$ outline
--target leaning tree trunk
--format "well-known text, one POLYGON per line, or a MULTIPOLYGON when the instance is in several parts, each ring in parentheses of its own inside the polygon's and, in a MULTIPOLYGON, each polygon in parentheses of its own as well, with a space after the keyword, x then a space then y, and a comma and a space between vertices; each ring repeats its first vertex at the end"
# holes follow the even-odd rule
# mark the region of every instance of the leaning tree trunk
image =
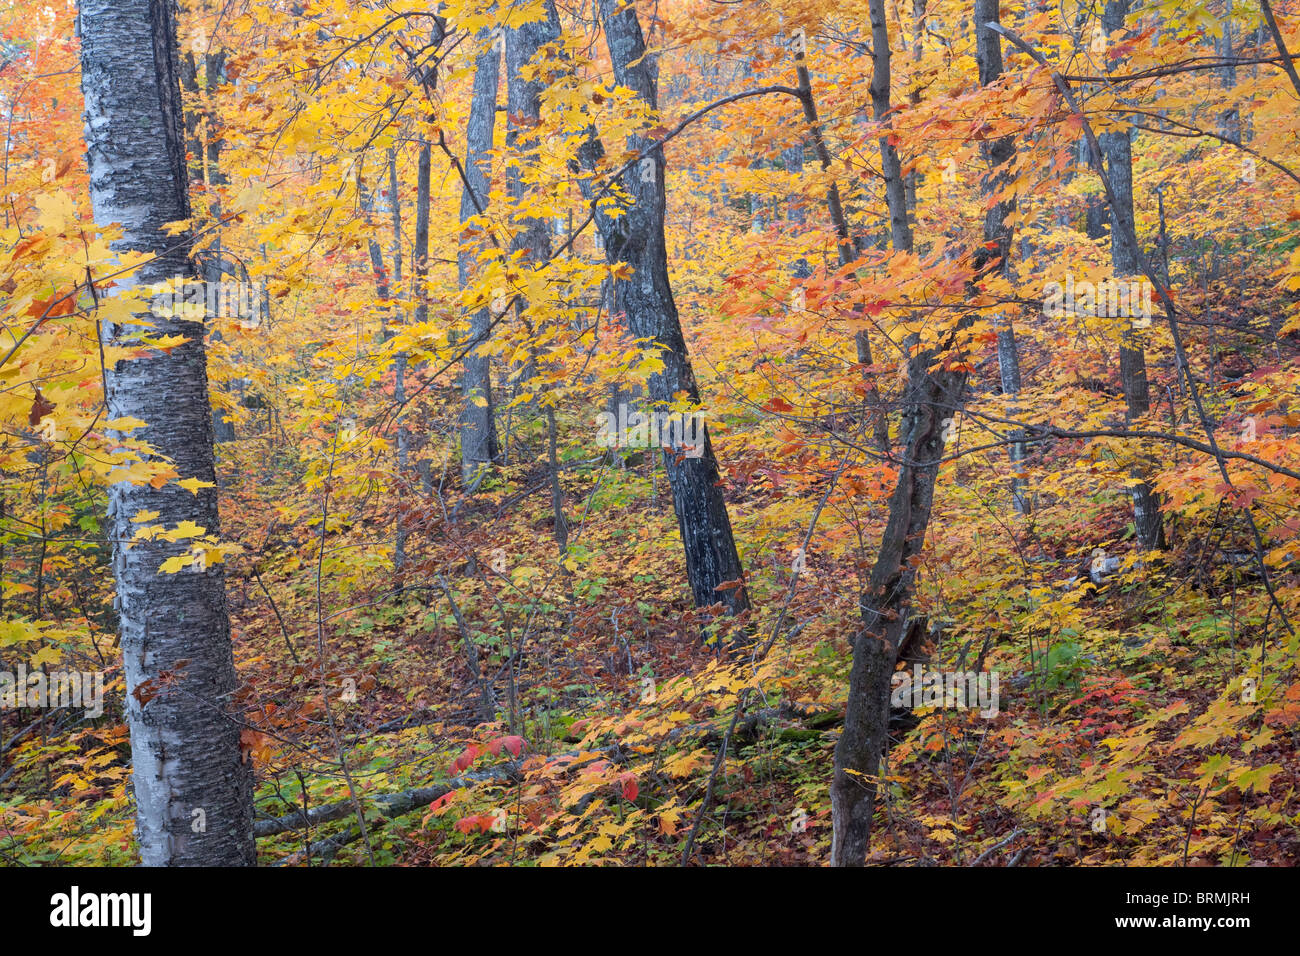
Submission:
MULTIPOLYGON (((866 860, 878 786, 878 767, 886 746, 892 677, 901 640, 910 617, 917 573, 915 558, 921 553, 931 514, 935 484, 947 430, 945 426, 960 409, 967 374, 945 368, 930 371, 937 353, 928 349, 910 358, 900 435, 904 445, 898 481, 890 499, 887 522, 878 556, 860 601, 862 628, 852 637, 853 658, 843 730, 835 750, 834 774, 831 787, 833 832, 830 863, 835 866, 861 866, 866 860)), ((898 156, 888 136, 879 139, 894 248, 911 252, 912 236, 907 224, 905 185, 898 156)), ((874 64, 871 88, 875 116, 882 119, 889 113, 890 51, 884 0, 869 0, 874 64)), ((986 233, 995 239, 993 250, 987 241, 974 256, 977 277, 996 259, 1005 259, 1009 234, 1000 216, 986 223, 986 233)), ((978 7, 989 19, 997 19, 997 0, 980 0, 978 7)), ((970 320, 962 319, 944 347, 950 347, 956 333, 970 320)), ((985 190, 994 188, 997 175, 986 180, 985 190)))
MULTIPOLYGON (((1139 272, 1136 258, 1123 237, 1125 232, 1134 232, 1132 155, 1129 130, 1102 134, 1099 138, 1114 196, 1111 212, 1111 251, 1113 280, 1125 281, 1139 272)), ((1131 423, 1149 413, 1150 401, 1145 355, 1141 342, 1131 327, 1122 332, 1120 351, 1120 378, 1126 405, 1126 421, 1131 423)), ((1150 466, 1145 464, 1135 470, 1134 476, 1143 480, 1131 487, 1137 543, 1142 550, 1160 550, 1166 546, 1158 496, 1145 478, 1150 466)), ((1102 24, 1108 36, 1121 30, 1129 7, 1129 0, 1110 0, 1103 13, 1102 24)))
MULTIPOLYGON (((251 768, 240 759, 240 725, 231 710, 236 681, 225 598, 223 564, 165 574, 158 569, 167 558, 186 552, 186 546, 158 540, 129 543, 139 526, 131 520, 146 509, 158 513, 150 522, 173 528, 188 519, 216 537, 220 529, 215 487, 200 488, 194 495, 172 482, 158 489, 123 481, 110 487, 109 500, 137 815, 136 838, 145 865, 254 865, 251 768)), ((194 277, 188 234, 167 235, 164 224, 190 218, 175 35, 177 13, 171 0, 83 0, 81 52, 91 196, 97 223, 122 223, 123 235, 113 248, 155 255, 121 286, 159 283, 178 275, 194 277)), ((148 425, 133 433, 171 461, 181 476, 215 483, 212 422, 207 389, 203 323, 141 312, 137 317, 154 336, 183 335, 186 340, 176 348, 118 362, 105 370, 108 419, 136 417, 148 425)), ((141 327, 104 322, 101 333, 105 345, 117 346, 138 335, 141 327)))
MULTIPOLYGON (((458 278, 462 290, 471 282, 476 261, 475 244, 464 237, 464 228, 470 220, 486 211, 488 201, 490 163, 499 79, 501 53, 497 43, 488 38, 486 49, 477 56, 470 115, 467 126, 467 140, 460 216, 462 235, 458 256, 458 278)), ((492 321, 490 309, 482 307, 470 317, 470 337, 463 363, 463 407, 461 425, 462 480, 467 488, 476 488, 487 467, 499 458, 499 448, 493 413, 490 358, 485 347, 492 321)))
MULTIPOLYGON (((615 281, 615 312, 621 312, 634 337, 648 339, 659 347, 664 368, 650 376, 647 385, 652 402, 668 404, 683 396, 691 403, 699 404, 699 391, 689 359, 669 280, 664 227, 666 200, 663 151, 648 137, 632 136, 628 146, 645 158, 625 172, 622 183, 634 205, 616 220, 599 213, 599 227, 604 237, 608 262, 630 265, 633 275, 615 281)), ((718 466, 705 425, 699 457, 684 457, 679 449, 665 449, 664 458, 686 559, 687 573, 697 608, 722 603, 730 614, 738 614, 750 608, 748 595, 744 585, 718 590, 719 583, 740 581, 744 576, 721 489, 718 466)), ((652 111, 657 109, 656 78, 634 5, 624 5, 623 0, 600 0, 600 13, 616 80, 620 85, 636 92, 652 111)))
MULTIPOLYGON (((806 62, 806 52, 801 48, 796 48, 795 53, 797 88, 813 147, 824 174, 830 173, 833 161, 827 145, 812 90, 811 75, 806 62)), ((827 199, 828 211, 836 232, 838 262, 841 267, 847 266, 857 258, 837 182, 833 177, 828 186, 827 199)), ((873 424, 873 441, 883 455, 889 451, 889 424, 887 410, 874 379, 868 379, 866 398, 873 424)), ((868 331, 865 323, 855 334, 858 363, 869 370, 874 364, 868 331)), ((860 316, 861 310, 856 308, 854 313, 860 316)), ((910 244, 910 233, 905 240, 910 244)))

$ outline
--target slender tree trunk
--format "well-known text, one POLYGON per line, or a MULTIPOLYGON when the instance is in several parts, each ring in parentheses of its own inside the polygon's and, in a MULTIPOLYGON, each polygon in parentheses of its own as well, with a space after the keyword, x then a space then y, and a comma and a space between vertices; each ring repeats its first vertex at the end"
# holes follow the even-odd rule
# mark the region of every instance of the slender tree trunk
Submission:
MULTIPOLYGON (((1229 62, 1219 71, 1221 83, 1225 90, 1232 91, 1237 85, 1237 69, 1233 59, 1236 54, 1234 47, 1233 18, 1234 7, 1233 0, 1226 0, 1226 8, 1223 17, 1223 25, 1222 36, 1213 40, 1216 52, 1229 62)), ((1237 108, 1230 106, 1220 114, 1220 135, 1233 142, 1241 143, 1240 113, 1237 108)))
MULTIPOLYGON (((381 244, 377 238, 368 239, 368 250, 375 282, 376 296, 380 303, 398 312, 393 302, 389 276, 384 264, 381 244)), ((409 433, 403 421, 404 416, 399 413, 397 425, 396 471, 400 483, 404 483, 408 468, 409 433)), ((395 570, 401 572, 406 562, 406 544, 408 535, 400 497, 396 520, 393 562, 395 570)), ((399 352, 395 359, 394 401, 399 405, 405 401, 405 371, 407 364, 406 352, 399 352)), ((358 180, 364 214, 368 222, 373 215, 375 192, 367 187, 359 174, 358 180)), ((385 312, 380 331, 381 340, 388 340, 394 333, 390 325, 389 313, 385 312)), ((407 490, 399 486, 399 497, 407 490)), ((386 163, 386 174, 390 163, 386 163)))
MULTIPOLYGON (((1123 237, 1125 231, 1136 233, 1134 226, 1131 140, 1128 130, 1104 134, 1099 137, 1115 198, 1111 211, 1111 251, 1113 279, 1125 282, 1138 271, 1136 258, 1123 237)), ((1120 379, 1126 402, 1126 421, 1131 422, 1149 413, 1150 403, 1145 354, 1140 340, 1131 327, 1123 332, 1120 349, 1120 379)), ((1144 481, 1131 487, 1137 543, 1142 550, 1163 549, 1165 545, 1159 500, 1149 483, 1144 481)), ((1129 0, 1109 0, 1103 13, 1102 24, 1108 36, 1121 30, 1129 8, 1129 0)), ((1144 478, 1147 467, 1135 471, 1135 477, 1144 478)))
MULTIPOLYGON (((216 537, 220 529, 215 488, 201 488, 194 495, 172 482, 159 489, 123 482, 110 487, 109 501, 137 814, 136 838, 145 865, 254 865, 251 767, 240 759, 240 726, 231 709, 236 680, 224 591, 224 565, 217 563, 166 575, 158 569, 167 558, 186 552, 186 546, 158 540, 128 544, 138 527, 131 519, 147 509, 158 513, 151 521, 172 528, 189 519, 216 537)), ((97 222, 121 222, 125 233, 113 248, 154 254, 129 281, 142 285, 193 274, 188 235, 169 236, 163 224, 190 218, 176 44, 176 13, 171 0, 83 0, 81 51, 91 196, 97 222)), ((108 418, 135 417, 149 423, 135 434, 171 460, 181 476, 215 483, 212 419, 208 396, 202 326, 195 322, 141 313, 152 335, 185 335, 186 341, 174 349, 116 363, 106 370, 108 418)), ((103 323, 104 344, 117 347, 139 333, 139 327, 103 323)))
POLYGON ((1269 0, 1260 0, 1261 11, 1269 32, 1275 43, 1281 55, 1281 64, 1291 81, 1298 94, 1300 94, 1300 77, 1293 63, 1282 34, 1278 26, 1269 0))
MULTIPOLYGON (((217 126, 217 118, 211 107, 225 65, 226 55, 224 51, 212 50, 210 43, 205 51, 189 51, 180 60, 181 86, 196 104, 195 108, 185 114, 184 128, 190 156, 189 171, 190 178, 203 182, 211 199, 208 219, 214 229, 213 238, 207 252, 208 260, 202 272, 205 283, 214 284, 221 282, 225 274, 220 226, 221 210, 217 188, 228 182, 220 167, 221 140, 217 126), (204 82, 201 89, 198 80, 198 63, 202 60, 204 67, 204 82)), ((233 418, 222 409, 214 409, 214 441, 218 444, 234 441, 236 437, 233 418)), ((210 341, 222 341, 221 333, 214 327, 209 330, 210 341)))
MULTIPOLYGON (((913 10, 914 38, 912 57, 913 61, 919 64, 923 55, 923 28, 926 17, 927 0, 913 0, 912 6, 913 10)), ((906 207, 911 218, 911 223, 915 226, 918 207, 918 189, 923 180, 919 170, 915 169, 905 176, 906 207)), ((915 82, 908 95, 909 104, 913 107, 920 106, 922 86, 915 82)))
MULTIPOLYGON (((900 433, 903 445, 899 477, 889 502, 887 523, 867 587, 859 599, 863 626, 851 639, 853 655, 844 727, 836 746, 831 792, 833 829, 830 863, 835 866, 862 866, 868 850, 878 784, 878 767, 887 742, 891 682, 899 647, 910 617, 917 572, 915 559, 922 550, 931 514, 934 489, 949 423, 960 408, 967 374, 949 369, 929 370, 936 354, 928 349, 910 358, 900 433)), ((911 252, 912 236, 907 222, 905 189, 898 156, 887 136, 879 140, 894 248, 911 252)), ((869 0, 874 64, 871 91, 875 115, 883 118, 889 111, 890 51, 884 0, 869 0)), ((1006 253, 981 247, 974 258, 978 275, 993 258, 1006 253)), ((996 19, 997 2, 981 0, 981 9, 996 19)), ((959 331, 969 320, 962 319, 953 332, 959 331)))
MULTIPOLYGON (((940 398, 927 371, 929 354, 914 358, 909 364, 906 405, 901 424, 906 458, 890 501, 887 526, 868 586, 859 601, 864 626, 850 640, 853 654, 844 727, 835 749, 834 773, 831 787, 833 832, 830 863, 835 866, 863 865, 867 852, 877 789, 877 771, 887 736, 889 690, 915 571, 906 558, 921 545, 928 521, 936 469, 918 468, 910 463, 940 457, 943 413, 924 398, 940 398)), ((897 153, 887 137, 880 137, 879 144, 894 249, 911 251, 912 238, 907 218, 905 186, 897 153)), ((869 0, 872 33, 873 72, 870 88, 875 118, 883 119, 889 111, 890 51, 884 0, 869 0)))
POLYGON ((414 319, 417 325, 428 320, 428 292, 429 222, 431 183, 431 144, 423 132, 420 137, 417 164, 416 220, 414 242, 412 278, 416 305, 414 319))
MULTIPOLYGON (((431 194, 431 146, 426 129, 421 132, 417 157, 416 213, 411 270, 414 296, 409 290, 406 297, 415 301, 414 322, 422 326, 428 319, 429 222, 431 194)), ((407 353, 398 353, 394 361, 395 371, 394 400, 403 404, 406 398, 405 383, 408 361, 407 353)), ((398 419, 398 464, 401 478, 405 480, 407 449, 409 442, 403 415, 398 419)), ((394 565, 400 570, 405 560, 405 545, 406 535, 404 524, 399 520, 394 565)), ((437 19, 433 34, 434 45, 440 44, 445 35, 443 20, 437 19)), ((425 118, 428 127, 436 120, 432 114, 425 118)), ((395 231, 400 230, 399 221, 394 220, 395 231)), ((436 72, 431 82, 436 83, 436 72)), ((400 235, 397 240, 400 249, 400 235)))
MULTIPOLYGON (((795 57, 798 90, 814 151, 824 173, 830 169, 833 161, 825 141, 811 86, 811 79, 803 50, 796 50, 795 57)), ((853 262, 857 257, 841 198, 838 183, 832 178, 827 193, 828 211, 836 233, 838 262, 841 267, 853 262)), ((873 439, 882 453, 887 453, 889 446, 889 423, 885 407, 874 379, 868 379, 867 403, 873 416, 873 439)), ((865 369, 874 365, 869 334, 865 327, 855 332, 855 343, 858 361, 865 369)))
MULTIPOLYGON (((665 160, 662 149, 645 137, 633 136, 629 146, 646 157, 626 172, 622 182, 635 204, 616 220, 601 214, 599 225, 604 236, 608 262, 630 265, 633 276, 615 280, 615 311, 622 313, 633 335, 659 345, 664 368, 649 377, 648 388, 653 403, 667 404, 681 397, 698 404, 700 395, 688 354, 669 280, 664 227, 666 196, 664 180, 665 160)), ((743 571, 720 486, 719 470, 705 425, 697 458, 684 456, 681 449, 664 449, 664 461, 672 492, 691 588, 698 608, 721 602, 730 614, 739 614, 750 607, 745 586, 717 590, 720 583, 743 580, 743 571)), ((624 6, 621 0, 600 0, 599 9, 617 83, 636 92, 652 110, 657 109, 655 66, 647 51, 634 4, 624 6)))
MULTIPOLYGON (((391 211, 393 275, 393 294, 400 297, 403 278, 403 254, 402 209, 397 170, 397 156, 395 148, 389 148, 387 166, 388 188, 391 204, 391 211)), ((395 305, 394 317, 399 320, 403 317, 401 307, 395 305)))
MULTIPOLYGON (((506 32, 505 52, 508 124, 506 138, 507 146, 513 150, 518 148, 521 135, 538 127, 541 119, 541 97, 546 85, 537 79, 523 79, 522 68, 534 59, 543 46, 559 40, 561 32, 559 17, 553 4, 546 3, 546 20, 532 22, 506 32)), ((558 430, 554 404, 548 402, 545 410, 547 429, 548 466, 554 521, 554 536, 560 551, 567 550, 568 524, 564 512, 564 497, 557 450, 558 430)), ((511 241, 511 252, 522 252, 523 260, 540 267, 550 259, 552 251, 552 222, 546 218, 529 217, 518 223, 511 241)), ((516 206, 525 199, 526 190, 519 167, 511 165, 506 170, 507 193, 516 206)), ((520 310, 527 310, 529 303, 520 301, 520 310)))
MULTIPOLYGON (((392 252, 393 268, 391 290, 393 301, 391 324, 386 324, 383 335, 386 340, 397 334, 397 328, 405 324, 406 312, 402 302, 410 300, 403 289, 403 251, 402 208, 397 169, 397 154, 395 148, 389 148, 387 160, 388 192, 391 206, 392 252)), ((404 480, 409 468, 410 433, 403 413, 398 416, 396 424, 396 458, 398 476, 404 480)), ((400 405, 406 401, 406 377, 409 361, 407 352, 399 352, 394 361, 394 402, 400 405)), ((405 564, 406 555, 407 527, 399 517, 395 534, 394 567, 400 570, 405 564)))
MULTIPOLYGON (((981 190, 990 204, 985 215, 984 236, 987 244, 991 244, 998 261, 996 273, 1008 276, 1012 231, 1006 220, 1015 210, 1015 198, 994 198, 1004 191, 1012 178, 1011 166, 1016 154, 1014 137, 1009 136, 982 142, 981 149, 989 169, 981 190)), ((1000 38, 992 31, 982 28, 981 24, 1000 19, 1000 0, 974 0, 979 77, 982 86, 990 86, 1002 76, 1003 68, 1000 38)), ((1013 397, 1019 393, 1021 386, 1020 365, 1012 320, 1005 315, 994 315, 997 332, 997 352, 1002 392, 1013 397)), ((1020 476, 1026 449, 1023 430, 1013 431, 1010 452, 1013 472, 1011 487, 1013 509, 1022 515, 1028 511, 1025 479, 1020 476)))
MULTIPOLYGON (((484 347, 491 328, 491 309, 475 310, 470 319, 470 341, 478 344, 468 350, 463 361, 463 387, 464 403, 461 424, 462 481, 468 489, 476 487, 487 467, 500 457, 493 412, 490 359, 484 347)), ((497 44, 487 38, 487 47, 477 56, 464 166, 466 184, 463 189, 460 213, 462 232, 471 219, 486 211, 488 202, 490 163, 499 81, 501 52, 497 44)), ((462 290, 472 281, 476 260, 476 244, 462 236, 458 257, 458 277, 462 290)))
MULTIPOLYGON (((431 114, 425 117, 425 127, 420 133, 417 167, 416 221, 412 259, 412 278, 415 304, 414 322, 422 326, 428 319, 429 222, 431 195, 431 144, 428 138, 428 130, 437 118, 431 114)), ((400 486, 406 491, 410 440, 403 411, 397 419, 398 434, 397 463, 400 486)), ((409 358, 405 352, 398 352, 394 359, 394 400, 401 407, 406 402, 406 380, 409 358)), ((405 548, 408 535, 403 509, 399 507, 394 557, 395 568, 400 574, 406 562, 405 548)), ((430 45, 435 51, 446 37, 446 24, 442 17, 436 15, 430 45)), ((422 82, 431 97, 437 80, 436 67, 429 67, 422 77, 422 82)), ((400 222, 395 218, 394 226, 400 250, 400 222)), ((395 163, 391 175, 395 185, 395 163)))
MULTIPOLYGON (((885 183, 891 243, 894 250, 911 252, 913 246, 913 238, 907 214, 906 189, 898 151, 887 135, 882 135, 878 141, 882 165, 882 176, 885 183)), ((872 33, 873 71, 869 90, 872 103, 873 118, 880 123, 888 121, 890 110, 890 60, 888 28, 884 5, 873 0, 869 4, 872 33)))

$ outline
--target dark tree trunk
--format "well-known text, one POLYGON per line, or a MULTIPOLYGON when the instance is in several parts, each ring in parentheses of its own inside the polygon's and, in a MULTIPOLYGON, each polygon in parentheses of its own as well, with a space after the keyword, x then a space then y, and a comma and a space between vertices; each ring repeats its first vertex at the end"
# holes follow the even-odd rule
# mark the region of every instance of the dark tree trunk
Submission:
MULTIPOLYGON (((906 189, 898 151, 887 135, 878 140, 886 192, 886 203, 888 208, 891 243, 894 250, 911 251, 913 247, 913 238, 907 213, 906 189)), ((879 123, 888 122, 890 109, 890 53, 888 45, 888 29, 884 6, 872 1, 869 5, 872 32, 873 72, 869 90, 872 102, 873 118, 879 123)))
MULTIPOLYGON (((865 861, 875 806, 878 766, 886 741, 891 678, 910 600, 915 570, 906 559, 920 548, 926 530, 937 468, 916 467, 910 463, 938 458, 942 448, 944 412, 935 404, 951 391, 954 407, 964 380, 954 384, 939 381, 950 374, 928 375, 929 353, 910 360, 907 387, 908 400, 900 425, 906 458, 890 500, 888 522, 869 583, 859 602, 863 627, 851 637, 852 661, 844 727, 836 746, 831 792, 833 828, 831 858, 832 866, 861 866, 865 861)), ((879 140, 893 248, 910 252, 913 240, 907 218, 905 185, 897 152, 886 136, 879 140)), ((875 118, 882 119, 888 115, 890 92, 890 48, 883 0, 869 0, 872 33, 873 73, 870 88, 875 118)))
MULTIPOLYGON (((1114 196, 1111 212, 1111 252, 1113 277, 1121 282, 1138 273, 1138 264, 1134 253, 1124 238, 1125 233, 1137 234, 1134 226, 1132 157, 1129 131, 1102 134, 1099 138, 1114 196)), ((1145 356, 1140 339, 1131 327, 1122 333, 1120 352, 1120 379, 1126 402, 1126 421, 1131 422, 1146 415, 1151 410, 1145 356)), ((1163 524, 1158 496, 1147 480, 1129 488, 1133 503, 1136 536, 1139 547, 1144 550, 1159 550, 1165 547, 1163 524)), ((1121 31, 1129 8, 1129 0, 1109 0, 1101 19, 1108 35, 1121 31)), ((1134 470, 1134 477, 1144 478, 1149 469, 1149 463, 1134 470)))
MULTIPOLYGON (((974 0, 977 42, 977 61, 981 86, 989 86, 1000 78, 1003 71, 1000 39, 995 32, 978 27, 981 23, 1000 20, 1000 0, 974 0)), ((988 251, 997 259, 996 273, 1008 275, 1012 235, 1008 220, 1015 210, 1015 198, 1004 198, 993 202, 985 214, 984 239, 993 246, 988 251)), ((981 149, 990 171, 982 186, 983 194, 991 199, 1004 191, 1012 179, 1012 165, 1016 151, 1014 138, 1009 136, 982 142, 981 149)), ((994 315, 997 328, 997 352, 1002 392, 1014 397, 1021 389, 1020 365, 1012 320, 1004 315, 994 315)), ((1016 513, 1027 513, 1026 480, 1016 473, 1011 482, 1012 504, 1016 513)), ((1022 468, 1026 450, 1023 431, 1018 429, 1012 433, 1010 453, 1013 470, 1018 473, 1022 468)))
MULTIPOLYGON (((623 185, 635 204, 618 219, 599 216, 608 262, 630 265, 633 275, 615 282, 615 311, 621 313, 633 335, 659 345, 664 368, 648 378, 651 402, 668 404, 684 396, 690 403, 699 403, 699 391, 689 359, 669 280, 664 228, 666 201, 663 152, 650 139, 634 135, 628 145, 647 159, 632 166, 623 177, 623 185)), ((731 615, 748 610, 749 598, 744 585, 718 591, 719 584, 744 578, 720 484, 720 475, 706 426, 703 431, 703 448, 698 457, 683 457, 680 449, 665 449, 664 458, 685 554, 689 581, 698 608, 721 602, 731 615)), ((600 0, 600 12, 617 83, 636 92, 651 109, 657 109, 655 66, 648 54, 634 5, 623 6, 622 0, 600 0)))
MULTIPOLYGON (((830 863, 835 866, 861 866, 866 860, 878 786, 878 767, 887 742, 891 682, 899 648, 910 619, 917 571, 913 559, 921 553, 930 520, 935 484, 946 437, 945 424, 959 411, 966 382, 966 373, 944 369, 930 371, 935 353, 927 350, 909 360, 906 399, 901 424, 902 456, 898 482, 890 498, 887 523, 867 587, 859 600, 863 626, 851 639, 853 655, 844 727, 835 749, 834 775, 831 787, 833 833, 830 863)), ((889 110, 890 54, 884 0, 869 0, 874 64, 871 92, 876 116, 884 117, 889 110)), ((887 137, 880 142, 894 248, 911 252, 912 236, 907 224, 905 188, 897 155, 887 137)), ((1009 233, 999 215, 986 221, 986 231, 996 242, 997 249, 981 248, 975 257, 977 273, 999 256, 1005 261, 1009 233)), ((977 0, 980 24, 998 18, 998 0, 977 0)), ((992 63, 990 50, 981 43, 982 61, 992 63)), ((996 175, 986 182, 986 190, 998 179, 996 175)))
MULTIPOLYGON (((827 147, 817 111, 804 51, 796 50, 795 56, 798 90, 814 151, 824 173, 832 167, 832 158, 827 147)), ((831 179, 827 195, 828 212, 836 232, 838 261, 841 267, 853 262, 858 256, 852 240, 837 181, 831 179)), ((882 453, 887 453, 889 448, 889 424, 886 410, 874 378, 869 378, 867 388, 867 404, 873 419, 873 440, 882 453)), ((865 369, 874 365, 869 334, 865 327, 855 332, 855 343, 858 361, 865 369)))
MULTIPOLYGON (((215 488, 201 488, 195 495, 172 482, 159 489, 123 482, 110 487, 109 499, 137 816, 136 838, 145 865, 254 865, 256 857, 253 838, 251 767, 240 759, 240 725, 231 710, 236 683, 224 589, 224 565, 217 563, 168 575, 158 571, 165 559, 188 551, 185 545, 156 540, 125 546, 139 528, 131 519, 146 508, 158 513, 152 522, 171 527, 190 519, 217 537, 220 528, 215 488)), ((130 280, 139 286, 194 274, 188 238, 164 233, 163 225, 190 217, 175 32, 175 8, 169 0, 83 0, 81 51, 91 195, 97 222, 121 222, 125 235, 113 247, 155 255, 130 280)), ((135 434, 172 461, 180 475, 215 483, 212 419, 208 394, 202 324, 141 313, 152 335, 185 335, 186 341, 175 349, 117 363, 106 370, 108 418, 136 417, 149 423, 135 434)), ((138 327, 103 323, 103 342, 114 347, 140 333, 138 327)))
POLYGON ((429 223, 431 180, 431 144, 423 133, 420 138, 417 165, 416 215, 412 272, 416 305, 414 319, 417 325, 427 321, 428 311, 428 291, 429 223))

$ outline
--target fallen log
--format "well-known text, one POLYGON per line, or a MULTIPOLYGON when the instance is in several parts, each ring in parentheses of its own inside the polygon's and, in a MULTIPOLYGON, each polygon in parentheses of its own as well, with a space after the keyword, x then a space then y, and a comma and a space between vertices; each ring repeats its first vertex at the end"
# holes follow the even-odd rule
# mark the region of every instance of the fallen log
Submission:
MULTIPOLYGON (((468 772, 438 784, 368 798, 384 817, 394 818, 430 804, 452 791, 483 783, 520 783, 523 778, 521 761, 511 761, 480 770, 468 772)), ((843 721, 843 713, 822 711, 791 701, 787 701, 775 708, 766 708, 748 715, 735 730, 734 735, 743 739, 753 739, 779 719, 800 719, 816 730, 801 730, 801 734, 820 737, 824 728, 843 721)), ((344 800, 274 817, 267 817, 254 822, 254 835, 259 838, 275 836, 293 830, 311 827, 353 816, 356 812, 352 800, 344 800)), ((714 723, 677 728, 668 737, 673 743, 697 734, 707 744, 722 733, 714 723)), ((628 759, 628 754, 619 743, 590 753, 590 760, 607 759, 622 763, 628 759)), ((334 850, 358 837, 347 830, 341 843, 338 837, 320 842, 321 848, 334 850)), ((555 755, 551 758, 576 757, 577 753, 555 755)), ((795 728, 784 728, 779 736, 795 728)), ((578 769, 580 763, 567 769, 578 769)))
MULTIPOLYGON (((384 816, 392 818, 426 806, 455 790, 482 783, 515 783, 522 779, 520 764, 516 762, 508 762, 492 767, 466 773, 436 785, 376 796, 369 798, 384 816)), ((270 837, 292 830, 313 826, 345 818, 356 812, 350 799, 335 803, 326 804, 280 816, 255 821, 254 832, 256 837, 270 837)))

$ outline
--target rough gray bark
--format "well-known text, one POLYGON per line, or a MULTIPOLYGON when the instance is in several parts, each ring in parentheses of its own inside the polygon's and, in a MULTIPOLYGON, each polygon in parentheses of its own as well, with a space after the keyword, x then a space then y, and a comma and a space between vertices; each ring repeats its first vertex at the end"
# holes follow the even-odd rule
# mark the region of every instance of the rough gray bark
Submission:
MULTIPOLYGON (((109 498, 137 815, 136 839, 145 865, 254 865, 251 767, 240 760, 239 725, 230 709, 236 683, 225 598, 223 564, 172 574, 158 573, 163 560, 186 550, 185 545, 151 540, 126 548, 137 527, 130 520, 145 508, 159 512, 153 522, 171 527, 191 519, 212 535, 220 534, 215 488, 190 493, 172 482, 160 489, 123 482, 110 487, 109 498)), ((188 235, 167 236, 162 224, 190 218, 173 5, 169 0, 83 0, 81 7, 81 58, 91 196, 97 223, 121 222, 125 234, 113 247, 156 255, 119 287, 162 282, 175 275, 194 276, 188 235)), ((106 370, 108 418, 134 416, 149 424, 135 434, 171 460, 181 476, 216 482, 202 324, 143 313, 152 334, 186 336, 187 342, 168 352, 120 362, 106 370)), ((117 345, 138 333, 138 327, 103 324, 104 344, 117 345)))
MULTIPOLYGON (((499 47, 489 39, 484 50, 477 56, 474 84, 466 135, 467 140, 460 216, 462 239, 458 252, 458 279, 462 290, 471 282, 476 259, 474 243, 468 243, 463 234, 469 220, 487 210, 490 167, 489 153, 492 149, 501 55, 499 47)), ((490 357, 474 348, 467 351, 463 361, 463 387, 464 403, 461 424, 461 447, 462 479, 466 487, 475 487, 485 469, 500 456, 493 414, 490 357)), ((470 321, 471 342, 485 341, 490 332, 492 318, 488 307, 473 312, 470 321)))
MULTIPOLYGON (((668 403, 683 395, 691 403, 699 402, 699 389, 692 369, 669 281, 664 225, 666 204, 664 154, 651 139, 633 135, 628 146, 647 158, 624 173, 622 184, 634 205, 616 220, 598 213, 598 225, 604 236, 607 261, 632 266, 632 277, 614 282, 615 311, 622 313, 633 336, 658 344, 664 368, 649 377, 648 388, 652 402, 668 403)), ((697 458, 681 457, 677 450, 665 450, 664 461, 671 489, 695 604, 700 607, 721 603, 731 615, 748 610, 749 598, 744 585, 719 591, 719 583, 742 580, 743 572, 720 486, 720 475, 706 425, 703 452, 697 458)), ((622 8, 622 0, 600 0, 599 9, 616 79, 620 85, 634 91, 652 109, 657 109, 655 66, 648 53, 634 4, 622 8)))
MULTIPOLYGON (((1124 280, 1138 273, 1136 256, 1124 238, 1125 233, 1137 234, 1134 225, 1132 158, 1129 130, 1102 134, 1099 138, 1114 196, 1111 208, 1111 247, 1112 269, 1115 279, 1124 280)), ((1139 339, 1131 328, 1124 332, 1120 348, 1120 379, 1126 402, 1126 421, 1130 423, 1149 413, 1150 403, 1145 354, 1139 339)), ((1164 549, 1165 544, 1158 497, 1146 480, 1131 487, 1137 543, 1144 550, 1164 549)), ((1102 25, 1108 36, 1122 30, 1129 8, 1129 0, 1109 0, 1102 17, 1102 25)))

